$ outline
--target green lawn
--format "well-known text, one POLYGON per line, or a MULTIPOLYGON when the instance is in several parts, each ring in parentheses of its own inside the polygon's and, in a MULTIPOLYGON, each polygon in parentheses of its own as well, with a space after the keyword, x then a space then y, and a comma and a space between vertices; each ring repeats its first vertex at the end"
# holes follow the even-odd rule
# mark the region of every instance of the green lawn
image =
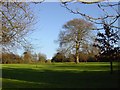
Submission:
POLYGON ((77 64, 73 63, 61 63, 43 64, 6 64, 2 65, 2 88, 41 88, 117 88, 118 86, 118 79, 119 81, 118 74, 118 63, 114 63, 113 66, 114 72, 112 75, 110 74, 109 63, 99 62, 96 63, 90 62, 88 63, 81 63, 77 64))

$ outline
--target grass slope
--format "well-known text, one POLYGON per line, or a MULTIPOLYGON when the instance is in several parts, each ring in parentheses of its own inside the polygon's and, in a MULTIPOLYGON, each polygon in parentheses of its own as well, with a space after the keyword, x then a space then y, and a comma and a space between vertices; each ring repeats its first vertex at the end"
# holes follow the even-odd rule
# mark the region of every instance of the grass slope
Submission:
POLYGON ((114 73, 112 75, 110 74, 109 63, 101 63, 103 62, 97 63, 92 63, 88 62, 90 63, 82 63, 78 64, 70 63, 61 63, 43 64, 8 64, 2 65, 2 88, 40 88, 118 88, 118 79, 119 81, 118 74, 118 64, 116 63, 113 64, 114 73))

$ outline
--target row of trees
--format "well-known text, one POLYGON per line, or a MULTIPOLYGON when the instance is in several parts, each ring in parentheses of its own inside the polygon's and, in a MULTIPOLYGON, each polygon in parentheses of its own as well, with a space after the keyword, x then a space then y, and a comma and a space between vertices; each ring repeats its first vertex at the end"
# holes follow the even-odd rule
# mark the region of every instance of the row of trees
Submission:
POLYGON ((32 54, 29 52, 24 52, 22 56, 16 54, 10 53, 2 53, 2 63, 5 64, 19 63, 23 63, 27 64, 32 63, 42 63, 49 62, 51 61, 47 61, 46 55, 41 53, 36 54, 32 54))
MULTIPOLYGON (((66 57, 65 55, 61 53, 59 53, 55 54, 56 55, 52 58, 51 62, 75 62, 76 58, 77 57, 73 54, 68 54, 70 55, 66 57)), ((78 55, 79 59, 79 62, 97 62, 96 57, 95 59, 94 55, 87 54, 83 53, 79 53, 79 57, 78 55)))
MULTIPOLYGON (((105 52, 99 55, 95 53, 92 52, 90 53, 79 52, 78 54, 79 62, 109 62, 112 58, 112 61, 117 62, 119 61, 120 57, 120 49, 119 51, 117 47, 116 49, 118 50, 112 51, 111 52, 111 56, 109 53, 109 56, 107 52, 105 52)), ((51 60, 51 62, 76 62, 76 55, 74 54, 70 54, 66 56, 64 53, 60 52, 59 52, 55 54, 51 60)))
MULTIPOLYGON (((41 53, 38 54, 34 53, 36 54, 32 54, 29 52, 24 52, 22 56, 16 54, 10 53, 2 53, 2 63, 5 64, 11 64, 15 63, 19 64, 22 63, 26 64, 33 63, 44 63, 59 62, 75 62, 76 58, 76 55, 75 54, 71 54, 65 55, 64 53, 60 52, 56 53, 51 60, 47 60, 46 57, 46 55, 41 53)), ((79 62, 109 62, 110 58, 111 59, 114 61, 118 61, 120 57, 120 50, 119 53, 115 51, 115 53, 113 50, 112 53, 114 53, 110 56, 106 55, 108 54, 106 53, 101 54, 101 57, 100 55, 98 56, 95 52, 94 54, 91 50, 91 53, 81 52, 79 52, 79 57, 78 55, 79 59, 79 62)), ((117 51, 118 51, 118 50, 116 47, 117 51)))

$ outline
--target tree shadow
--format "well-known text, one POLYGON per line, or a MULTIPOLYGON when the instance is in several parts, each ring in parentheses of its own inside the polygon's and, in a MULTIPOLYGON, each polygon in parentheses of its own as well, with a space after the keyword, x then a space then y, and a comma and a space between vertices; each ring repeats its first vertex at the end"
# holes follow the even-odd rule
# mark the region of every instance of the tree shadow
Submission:
POLYGON ((59 71, 49 70, 32 69, 24 68, 3 68, 2 73, 3 82, 2 85, 3 88, 118 88, 118 81, 119 79, 118 75, 118 71, 113 71, 115 72, 111 75, 109 71, 81 71, 77 72, 73 71, 57 70, 59 71))

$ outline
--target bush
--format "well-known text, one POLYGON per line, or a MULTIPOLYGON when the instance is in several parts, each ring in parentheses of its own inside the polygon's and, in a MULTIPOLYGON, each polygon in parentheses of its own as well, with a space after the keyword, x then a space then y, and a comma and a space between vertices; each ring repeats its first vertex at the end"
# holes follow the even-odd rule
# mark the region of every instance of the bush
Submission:
POLYGON ((47 60, 44 62, 50 64, 51 62, 51 60, 47 60))
POLYGON ((59 53, 55 54, 56 55, 52 58, 51 62, 65 62, 66 58, 62 53, 59 53))

